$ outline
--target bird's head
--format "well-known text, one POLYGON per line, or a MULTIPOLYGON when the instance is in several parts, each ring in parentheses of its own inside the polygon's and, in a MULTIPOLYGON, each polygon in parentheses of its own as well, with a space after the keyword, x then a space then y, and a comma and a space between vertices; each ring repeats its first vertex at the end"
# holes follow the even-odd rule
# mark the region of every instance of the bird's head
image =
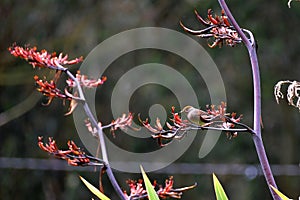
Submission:
POLYGON ((189 112, 193 109, 195 108, 189 105, 187 106, 186 106, 179 112, 182 113, 184 112, 187 113, 189 112))

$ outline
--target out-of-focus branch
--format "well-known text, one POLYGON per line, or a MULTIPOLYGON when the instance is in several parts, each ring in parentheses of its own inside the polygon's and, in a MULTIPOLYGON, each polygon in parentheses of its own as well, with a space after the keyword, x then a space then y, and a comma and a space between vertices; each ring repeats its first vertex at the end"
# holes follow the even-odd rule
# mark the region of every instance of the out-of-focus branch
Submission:
POLYGON ((13 107, 1 113, 0 114, 0 126, 2 126, 15 119, 21 116, 33 108, 33 107, 39 100, 41 96, 39 96, 41 95, 33 91, 33 93, 21 102, 13 107))

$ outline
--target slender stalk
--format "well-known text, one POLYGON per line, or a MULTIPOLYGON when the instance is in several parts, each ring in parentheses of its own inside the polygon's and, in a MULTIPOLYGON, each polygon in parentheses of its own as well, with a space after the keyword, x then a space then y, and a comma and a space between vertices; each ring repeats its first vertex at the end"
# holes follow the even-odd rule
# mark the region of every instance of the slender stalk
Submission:
POLYGON ((89 106, 85 99, 85 97, 81 86, 79 82, 75 76, 66 68, 62 66, 58 66, 60 70, 64 71, 76 84, 78 92, 79 97, 82 103, 83 103, 83 107, 86 114, 90 120, 94 127, 97 127, 99 141, 101 149, 103 162, 105 163, 106 168, 106 172, 112 185, 120 198, 123 200, 127 200, 126 199, 114 175, 110 166, 107 153, 106 148, 103 131, 101 127, 98 126, 98 123, 95 117, 91 111, 89 106))
POLYGON ((125 196, 124 196, 123 192, 119 186, 119 185, 116 180, 109 163, 107 155, 106 147, 104 139, 104 135, 102 129, 100 128, 98 128, 98 133, 100 144, 103 160, 106 164, 105 163, 106 168, 106 172, 108 176, 110 181, 118 195, 122 200, 126 200, 125 196))
POLYGON ((281 200, 281 198, 274 192, 270 186, 271 185, 277 188, 270 166, 266 153, 262 139, 261 134, 261 127, 260 123, 261 117, 261 96, 260 75, 259 66, 256 52, 255 41, 250 41, 239 26, 228 7, 224 0, 218 0, 222 8, 229 19, 231 23, 238 33, 241 38, 242 38, 243 42, 247 48, 249 55, 251 63, 252 69, 253 82, 254 92, 254 122, 253 126, 254 134, 252 135, 256 150, 263 172, 270 191, 274 200, 281 200))
POLYGON ((101 127, 99 127, 97 121, 93 115, 86 101, 85 100, 83 107, 92 124, 96 127, 97 127, 99 141, 102 154, 102 158, 105 164, 106 168, 106 172, 108 176, 110 181, 118 195, 122 200, 126 200, 126 199, 114 175, 110 166, 106 149, 106 145, 105 143, 103 131, 101 127))

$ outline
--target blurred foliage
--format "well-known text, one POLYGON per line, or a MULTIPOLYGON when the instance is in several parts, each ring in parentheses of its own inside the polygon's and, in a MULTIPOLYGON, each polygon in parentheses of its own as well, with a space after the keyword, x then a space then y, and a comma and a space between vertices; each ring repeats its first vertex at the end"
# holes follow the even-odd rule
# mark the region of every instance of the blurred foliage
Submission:
POLYGON ((103 200, 109 200, 111 199, 106 196, 98 189, 87 181, 82 177, 80 176, 81 181, 85 184, 88 189, 100 199, 103 200))
MULTIPOLYGON (((216 12, 220 11, 217 1, 200 0, 170 1, 146 0, 142 1, 134 0, 99 1, 93 0, 38 1, 2 0, 0 4, 0 96, 0 112, 4 112, 25 100, 34 91, 33 76, 37 74, 46 73, 42 70, 34 70, 24 61, 14 58, 8 53, 7 48, 14 42, 23 45, 28 44, 52 51, 68 53, 71 58, 82 55, 87 56, 90 51, 103 40, 117 33, 134 28, 150 26, 165 27, 183 32, 177 22, 182 19, 188 27, 200 27, 193 13, 194 7, 205 17, 208 8, 213 8, 216 12)), ((298 110, 290 107, 283 101, 281 105, 276 104, 273 95, 273 88, 277 81, 285 79, 300 80, 300 39, 299 34, 300 4, 295 2, 289 10, 286 1, 243 1, 231 0, 228 5, 241 26, 253 31, 259 44, 258 53, 261 70, 262 88, 262 117, 264 125, 263 138, 271 164, 299 164, 300 115, 298 110)), ((58 99, 47 107, 42 106, 43 98, 32 102, 33 108, 21 116, 1 126, 0 137, 0 157, 25 157, 48 158, 37 146, 37 135, 53 136, 60 145, 64 145, 69 138, 80 144, 72 118, 63 116, 66 109, 58 99)), ((77 173, 71 172, 0 169, 0 197, 7 199, 89 199, 90 195, 78 179, 77 173)), ((228 109, 244 116, 244 123, 251 125, 253 104, 251 71, 247 53, 243 45, 234 48, 210 49, 206 46, 206 41, 193 37, 204 46, 219 68, 226 88, 228 109)), ((97 93, 97 109, 106 114, 98 117, 105 122, 112 120, 109 106, 112 89, 119 77, 133 66, 149 62, 155 62, 172 66, 186 76, 194 87, 198 89, 199 104, 204 107, 210 100, 200 75, 196 75, 189 64, 174 55, 170 55, 164 52, 147 50, 130 53, 119 58, 106 73, 108 81, 97 93)), ((200 160, 197 155, 203 138, 200 134, 191 147, 177 162, 226 163, 259 163, 250 136, 246 134, 229 141, 223 134, 211 154, 200 160)), ((258 199, 271 199, 264 178, 260 176, 250 180, 242 176, 220 176, 230 199, 239 199, 242 193, 245 200, 258 199)), ((131 109, 136 113, 140 112, 146 118, 150 106, 157 103, 166 106, 167 111, 177 103, 169 89, 146 86, 135 93, 132 99, 131 109)), ((186 193, 182 199, 196 199, 200 196, 204 199, 213 199, 214 197, 210 176, 180 175, 172 174, 179 185, 187 185, 198 181, 199 187, 186 193)), ((299 196, 300 178, 280 176, 275 178, 281 190, 291 197, 299 196)), ((115 141, 125 148, 145 151, 145 143, 124 142, 123 135, 117 131, 115 141)), ((137 175, 117 173, 117 177, 123 188, 126 188, 125 180, 137 175)), ((108 181, 104 177, 105 192, 111 199, 116 199, 108 181)), ((97 183, 97 175, 93 173, 80 173, 84 177, 97 183)), ((151 178, 163 182, 161 175, 148 173, 151 178)))
POLYGON ((213 176, 213 182, 215 191, 216 199, 219 200, 228 200, 228 198, 224 190, 224 189, 218 179, 214 173, 213 176))
POLYGON ((149 200, 159 200, 159 198, 152 184, 147 175, 141 165, 141 170, 143 178, 147 193, 149 200))

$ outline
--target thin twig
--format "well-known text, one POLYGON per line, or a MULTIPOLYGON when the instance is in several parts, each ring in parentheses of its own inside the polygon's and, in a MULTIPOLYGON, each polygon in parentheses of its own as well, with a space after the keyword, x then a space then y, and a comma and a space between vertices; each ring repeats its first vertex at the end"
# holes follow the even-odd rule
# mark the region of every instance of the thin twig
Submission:
POLYGON ((250 130, 245 128, 245 129, 234 128, 230 129, 221 128, 215 127, 208 127, 210 126, 204 127, 199 126, 197 127, 190 128, 190 130, 213 130, 218 131, 233 132, 250 132, 251 134, 251 131, 250 130))
POLYGON ((34 90, 31 95, 24 99, 23 101, 16 105, 1 113, 0 114, 0 127, 17 118, 21 116, 27 112, 34 107, 34 106, 39 100, 41 96, 38 92, 37 94, 34 90))
POLYGON ((230 123, 232 123, 239 126, 244 127, 247 131, 248 132, 253 133, 251 134, 255 134, 255 131, 247 125, 239 122, 237 122, 233 120, 229 117, 228 116, 224 116, 226 119, 230 121, 230 123))

